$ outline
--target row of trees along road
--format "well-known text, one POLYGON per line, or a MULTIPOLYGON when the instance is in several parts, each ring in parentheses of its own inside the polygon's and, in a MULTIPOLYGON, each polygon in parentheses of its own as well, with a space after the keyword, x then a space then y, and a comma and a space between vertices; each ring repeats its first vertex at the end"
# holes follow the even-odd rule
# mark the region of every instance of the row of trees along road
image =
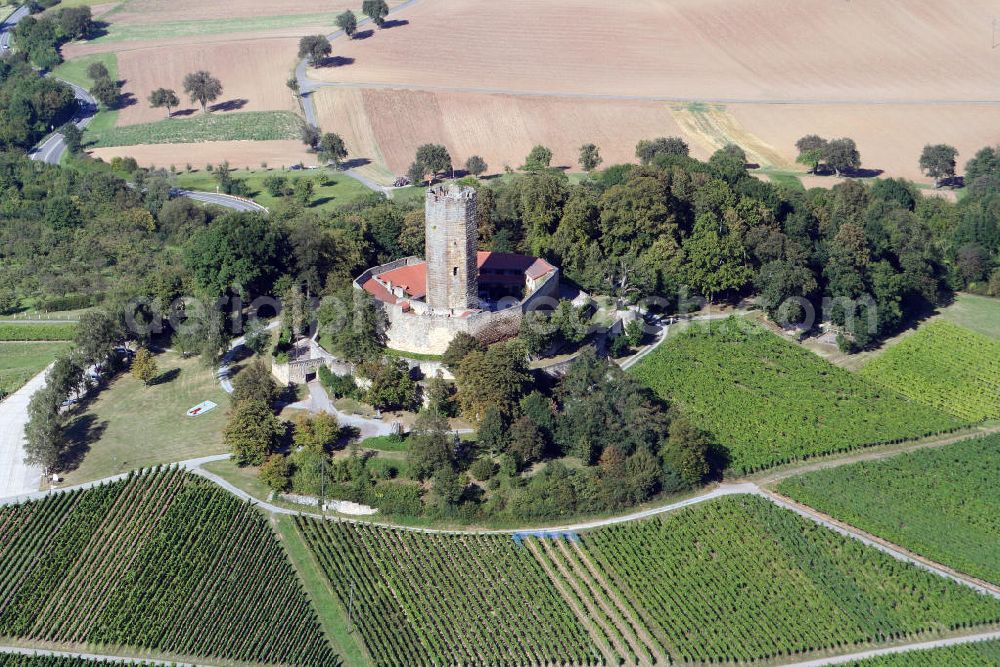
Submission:
MULTIPOLYGON (((332 46, 327 36, 321 34, 305 36, 300 39, 298 57, 307 60, 312 67, 322 66, 332 53, 332 46)), ((364 0, 362 7, 362 13, 366 16, 380 29, 385 25, 389 9, 387 2, 383 0, 364 0)), ((348 38, 353 39, 357 35, 358 25, 358 18, 352 10, 346 10, 338 15, 335 20, 337 27, 343 31, 348 38)), ((290 81, 288 86, 297 91, 297 82, 290 81)))

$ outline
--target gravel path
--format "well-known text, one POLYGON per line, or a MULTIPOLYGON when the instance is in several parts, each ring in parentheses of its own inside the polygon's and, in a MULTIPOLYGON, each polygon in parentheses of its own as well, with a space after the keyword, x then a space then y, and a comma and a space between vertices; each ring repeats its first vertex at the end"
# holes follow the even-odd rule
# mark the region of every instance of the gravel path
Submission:
POLYGON ((116 662, 130 664, 183 667, 211 667, 210 663, 202 663, 194 664, 160 660, 118 656, 39 649, 8 646, 0 646, 0 653, 14 654, 32 656, 44 656, 62 658, 79 658, 99 662, 116 662))
POLYGON ((42 471, 40 467, 30 466, 24 463, 25 454, 24 447, 25 442, 24 429, 28 421, 28 404, 33 394, 44 386, 48 368, 30 380, 22 387, 0 403, 0 498, 38 491, 40 486, 42 471))

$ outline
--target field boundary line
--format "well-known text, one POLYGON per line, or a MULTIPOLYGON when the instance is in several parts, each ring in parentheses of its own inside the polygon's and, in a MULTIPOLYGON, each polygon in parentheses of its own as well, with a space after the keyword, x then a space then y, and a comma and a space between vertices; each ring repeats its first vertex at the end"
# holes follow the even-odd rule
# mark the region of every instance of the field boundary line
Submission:
POLYGON ((974 589, 981 593, 1000 600, 1000 586, 991 583, 960 572, 938 562, 919 555, 903 547, 846 523, 806 505, 768 489, 758 489, 761 495, 779 507, 789 510, 844 536, 855 539, 892 557, 974 589))
POLYGON ((882 460, 920 450, 938 448, 964 441, 976 439, 1000 433, 1000 423, 971 424, 952 432, 892 444, 864 446, 851 450, 812 457, 747 475, 733 480, 755 483, 765 488, 785 479, 810 473, 854 464, 866 461, 882 460))
POLYGON ((212 664, 202 662, 196 663, 187 663, 151 658, 141 658, 129 656, 118 656, 80 652, 12 646, 0 646, 0 653, 29 656, 38 656, 62 658, 78 658, 98 662, 109 662, 142 665, 150 665, 168 667, 216 667, 212 664))
POLYGON ((784 667, 825 667, 843 664, 874 657, 912 652, 996 640, 1000 640, 1000 631, 989 632, 907 644, 824 658, 784 665, 784 667))

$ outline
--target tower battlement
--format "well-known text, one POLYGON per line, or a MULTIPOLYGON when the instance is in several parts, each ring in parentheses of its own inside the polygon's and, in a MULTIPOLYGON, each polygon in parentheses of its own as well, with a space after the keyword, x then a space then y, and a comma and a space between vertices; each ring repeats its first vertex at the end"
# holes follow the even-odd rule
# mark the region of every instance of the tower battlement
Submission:
POLYGON ((427 190, 425 206, 425 252, 427 267, 426 302, 433 310, 465 310, 479 308, 478 287, 476 203, 476 191, 469 186, 462 187, 452 184, 443 184, 427 190))

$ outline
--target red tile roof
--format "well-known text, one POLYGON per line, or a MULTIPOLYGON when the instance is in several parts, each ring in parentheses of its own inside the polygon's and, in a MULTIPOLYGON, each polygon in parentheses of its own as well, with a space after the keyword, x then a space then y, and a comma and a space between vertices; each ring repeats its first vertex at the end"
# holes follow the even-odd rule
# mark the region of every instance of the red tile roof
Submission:
MULTIPOLYGON (((522 282, 525 276, 533 280, 537 279, 555 270, 553 266, 543 259, 511 253, 481 251, 477 252, 477 264, 482 282, 489 283, 508 283, 512 284, 522 282), (516 271, 519 275, 502 275, 500 271, 516 271)), ((426 294, 426 262, 419 262, 387 271, 377 276, 378 280, 371 278, 362 287, 382 302, 394 304, 402 301, 378 281, 393 287, 401 287, 407 298, 423 298, 426 294)))
POLYGON ((426 266, 424 262, 408 265, 382 273, 378 277, 384 282, 389 284, 393 287, 401 287, 412 298, 422 298, 426 292, 426 266))

